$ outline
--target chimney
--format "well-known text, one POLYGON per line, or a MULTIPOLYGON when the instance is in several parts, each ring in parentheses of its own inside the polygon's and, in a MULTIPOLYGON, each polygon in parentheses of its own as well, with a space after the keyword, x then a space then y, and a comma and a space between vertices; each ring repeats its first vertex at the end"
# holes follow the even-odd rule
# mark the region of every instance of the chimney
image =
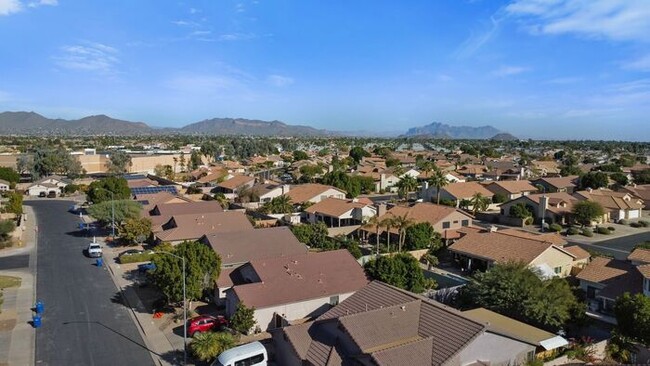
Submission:
POLYGON ((540 218, 544 218, 545 217, 545 213, 548 208, 548 206, 549 198, 545 195, 544 195, 540 197, 540 199, 538 207, 538 215, 540 218))
POLYGON ((381 203, 383 204, 379 204, 375 207, 377 207, 377 216, 380 217, 386 214, 387 209, 386 204, 385 204, 381 203))

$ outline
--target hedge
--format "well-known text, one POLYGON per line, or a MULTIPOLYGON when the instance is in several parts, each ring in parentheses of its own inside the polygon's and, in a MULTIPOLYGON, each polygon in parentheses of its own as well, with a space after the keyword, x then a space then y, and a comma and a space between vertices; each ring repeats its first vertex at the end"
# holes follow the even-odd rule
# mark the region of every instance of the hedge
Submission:
POLYGON ((637 222, 643 226, 643 227, 647 227, 650 226, 650 222, 649 222, 645 220, 640 220, 637 222))
POLYGON ((562 226, 556 223, 554 223, 549 226, 550 231, 557 232, 563 231, 562 230, 562 226))
POLYGON ((611 232, 614 232, 615 231, 615 227, 610 226, 609 228, 608 226, 608 230, 611 232))
POLYGON ((642 224, 638 222, 633 222, 629 225, 632 227, 637 228, 643 227, 643 224, 642 224))
POLYGON ((121 264, 131 263, 142 262, 151 261, 153 257, 153 253, 139 253, 141 254, 124 255, 119 257, 119 260, 121 264))
POLYGON ((592 237, 593 235, 593 234, 592 230, 591 230, 587 228, 586 228, 581 231, 581 235, 588 237, 592 237))
POLYGON ((621 219, 620 221, 619 219, 619 224, 624 225, 630 225, 630 221, 625 219, 621 219))
POLYGON ((611 233, 608 228, 604 227, 598 227, 596 230, 597 233, 607 235, 611 234, 611 233))
POLYGON ((580 233, 580 230, 574 227, 572 227, 567 230, 567 235, 576 235, 580 233))

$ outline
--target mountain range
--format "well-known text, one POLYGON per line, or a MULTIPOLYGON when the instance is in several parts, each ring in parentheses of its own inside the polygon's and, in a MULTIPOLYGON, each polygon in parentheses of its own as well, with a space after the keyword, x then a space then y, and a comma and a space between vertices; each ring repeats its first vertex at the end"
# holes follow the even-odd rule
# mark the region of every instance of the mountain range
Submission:
MULTIPOLYGON (((75 120, 51 119, 34 112, 1 112, 0 117, 0 135, 32 135, 36 136, 53 135, 68 135, 85 136, 96 135, 123 136, 173 134, 196 135, 230 135, 265 136, 359 136, 359 132, 340 132, 324 130, 302 125, 289 125, 279 121, 271 121, 253 120, 238 118, 214 118, 188 124, 180 128, 154 128, 142 122, 134 122, 116 119, 103 115, 90 116, 75 120)), ((490 126, 477 127, 459 126, 454 126, 435 122, 426 126, 410 128, 403 137, 425 137, 455 139, 510 139, 515 137, 490 126)))

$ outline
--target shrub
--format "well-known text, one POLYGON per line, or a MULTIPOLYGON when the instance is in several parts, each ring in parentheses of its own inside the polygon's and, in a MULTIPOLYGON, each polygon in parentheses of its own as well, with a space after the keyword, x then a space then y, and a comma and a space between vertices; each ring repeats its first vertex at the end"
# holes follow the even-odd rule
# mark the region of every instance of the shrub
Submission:
POLYGON ((567 231, 567 235, 576 235, 580 233, 580 230, 574 227, 570 227, 567 231))
POLYGON ((588 237, 592 237, 593 235, 593 233, 591 229, 586 228, 581 231, 581 235, 588 237))
POLYGON ((597 227, 596 232, 599 234, 607 235, 611 234, 608 228, 604 227, 597 227))
POLYGON ((625 219, 620 219, 618 223, 622 225, 630 225, 630 221, 625 219))
POLYGON ((524 225, 531 225, 533 222, 533 217, 527 217, 524 221, 524 225))
POLYGON ((119 262, 122 264, 131 263, 142 262, 151 261, 153 257, 153 253, 148 253, 144 253, 128 255, 124 255, 119 257, 119 262))
POLYGON ((637 228, 643 227, 643 224, 642 224, 638 222, 633 222, 629 225, 632 227, 637 228))
POLYGON ((640 220, 637 222, 643 226, 643 227, 647 227, 650 226, 650 222, 649 222, 645 220, 640 220))
POLYGON ((614 232, 615 231, 615 227, 611 226, 609 228, 608 226, 608 230, 611 232, 614 232))
POLYGON ((558 232, 562 231, 562 226, 556 223, 554 223, 549 226, 549 229, 554 232, 558 232))

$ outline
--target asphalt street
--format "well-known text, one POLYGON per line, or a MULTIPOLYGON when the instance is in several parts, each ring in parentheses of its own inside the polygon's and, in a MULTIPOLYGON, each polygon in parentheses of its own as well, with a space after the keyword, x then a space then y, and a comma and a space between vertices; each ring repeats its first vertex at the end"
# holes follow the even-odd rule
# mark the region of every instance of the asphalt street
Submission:
POLYGON ((643 232, 638 234, 625 236, 597 242, 589 242, 585 240, 581 240, 578 235, 566 238, 570 243, 574 243, 579 245, 585 249, 599 252, 610 255, 618 259, 625 260, 635 246, 646 241, 650 241, 650 232, 643 232))
POLYGON ((16 269, 25 268, 29 266, 29 253, 24 255, 17 255, 4 257, 0 257, 0 270, 11 270, 16 269))
POLYGON ((95 267, 95 260, 85 256, 84 249, 93 238, 80 236, 76 233, 79 217, 67 211, 72 201, 45 200, 25 202, 34 208, 38 225, 37 297, 44 302, 45 311, 41 327, 36 332, 36 365, 153 365, 152 359, 126 307, 121 304, 121 298, 105 266, 95 267))

